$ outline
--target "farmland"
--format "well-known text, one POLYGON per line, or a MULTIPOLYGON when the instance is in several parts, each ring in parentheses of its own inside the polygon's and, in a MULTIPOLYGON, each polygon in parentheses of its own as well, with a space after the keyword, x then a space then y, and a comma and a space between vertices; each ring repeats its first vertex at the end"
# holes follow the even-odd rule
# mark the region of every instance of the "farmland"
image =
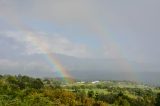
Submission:
POLYGON ((139 83, 130 81, 78 81, 67 83, 69 82, 66 83, 64 79, 42 78, 32 78, 32 77, 17 75, 19 76, 4 75, 3 77, 1 74, 0 81, 0 106, 159 106, 159 100, 160 88, 139 83))

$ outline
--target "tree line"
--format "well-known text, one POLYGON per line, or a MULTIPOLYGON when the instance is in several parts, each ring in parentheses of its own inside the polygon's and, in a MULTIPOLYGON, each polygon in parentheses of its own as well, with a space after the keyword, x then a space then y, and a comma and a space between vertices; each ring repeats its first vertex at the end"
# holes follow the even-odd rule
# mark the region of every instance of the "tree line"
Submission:
MULTIPOLYGON (((155 94, 151 91, 149 90, 137 89, 131 89, 127 88, 124 90, 125 89, 115 88, 107 88, 107 85, 104 89, 109 89, 111 92, 107 94, 95 92, 93 88, 87 91, 84 89, 88 88, 85 85, 80 87, 73 86, 69 87, 66 85, 62 85, 60 81, 56 80, 51 80, 53 81, 46 79, 34 78, 27 76, 17 75, 19 76, 4 75, 0 75, 0 106, 160 106, 160 93, 155 94), (125 91, 131 92, 137 92, 137 98, 132 98, 126 95, 125 96, 125 91)), ((102 86, 97 86, 100 87, 102 86)))

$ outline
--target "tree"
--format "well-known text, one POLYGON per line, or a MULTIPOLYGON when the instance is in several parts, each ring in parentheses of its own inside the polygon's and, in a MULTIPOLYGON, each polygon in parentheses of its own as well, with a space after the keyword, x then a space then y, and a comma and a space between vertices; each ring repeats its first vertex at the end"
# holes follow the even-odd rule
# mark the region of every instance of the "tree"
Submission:
POLYGON ((88 97, 92 98, 94 95, 94 91, 92 90, 90 91, 88 91, 88 97))
POLYGON ((158 93, 156 98, 155 101, 155 106, 160 106, 160 93, 158 93))
POLYGON ((7 81, 11 84, 17 84, 17 79, 13 76, 8 76, 7 81))
POLYGON ((25 83, 21 81, 17 83, 19 84, 18 85, 21 90, 24 89, 25 89, 25 83))
POLYGON ((31 82, 31 87, 36 89, 40 89, 44 87, 44 85, 42 81, 38 78, 34 80, 31 82))
POLYGON ((117 97, 119 98, 115 101, 114 105, 115 103, 115 106, 130 106, 130 104, 127 100, 122 98, 123 97, 117 97))

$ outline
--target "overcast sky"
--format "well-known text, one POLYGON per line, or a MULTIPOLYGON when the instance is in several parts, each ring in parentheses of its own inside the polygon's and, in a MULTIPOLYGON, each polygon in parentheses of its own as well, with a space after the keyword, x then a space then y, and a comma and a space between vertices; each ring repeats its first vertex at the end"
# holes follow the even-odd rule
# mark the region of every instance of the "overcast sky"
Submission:
MULTIPOLYGON (((49 49, 52 53, 65 55, 68 56, 72 56, 78 58, 111 59, 122 59, 128 61, 133 61, 139 63, 143 63, 160 64, 160 41, 159 43, 160 37, 160 0, 131 0, 133 1, 125 0, 0 0, 0 65, 3 66, 6 64, 14 66, 18 65, 19 56, 22 62, 24 58, 28 56, 45 55, 45 52, 40 49, 44 47, 49 49), (40 44, 31 37, 32 35, 39 40, 40 44)), ((35 63, 31 65, 35 65, 35 63)))

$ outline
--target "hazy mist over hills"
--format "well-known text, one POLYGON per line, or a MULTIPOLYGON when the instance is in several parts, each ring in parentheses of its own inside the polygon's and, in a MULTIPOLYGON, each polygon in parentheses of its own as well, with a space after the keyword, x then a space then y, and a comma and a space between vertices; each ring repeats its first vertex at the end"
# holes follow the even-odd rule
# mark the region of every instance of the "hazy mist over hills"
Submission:
MULTIPOLYGON (((131 69, 130 70, 126 69, 125 71, 125 67, 122 67, 122 63, 124 60, 104 59, 77 58, 75 57, 57 54, 53 56, 56 56, 67 70, 74 78, 82 80, 130 80, 143 82, 153 84, 160 84, 159 82, 160 78, 160 72, 157 71, 159 70, 154 70, 155 66, 156 65, 138 63, 130 61, 128 61, 129 64, 131 69)), ((50 68, 53 68, 49 66, 47 61, 46 60, 44 55, 32 55, 26 56, 22 55, 22 56, 17 59, 18 58, 12 58, 12 60, 16 64, 9 64, 5 59, 4 62, 5 66, 4 64, 3 66, 1 61, 1 69, 0 74, 19 74, 32 76, 37 77, 59 77, 57 71, 50 68)))

